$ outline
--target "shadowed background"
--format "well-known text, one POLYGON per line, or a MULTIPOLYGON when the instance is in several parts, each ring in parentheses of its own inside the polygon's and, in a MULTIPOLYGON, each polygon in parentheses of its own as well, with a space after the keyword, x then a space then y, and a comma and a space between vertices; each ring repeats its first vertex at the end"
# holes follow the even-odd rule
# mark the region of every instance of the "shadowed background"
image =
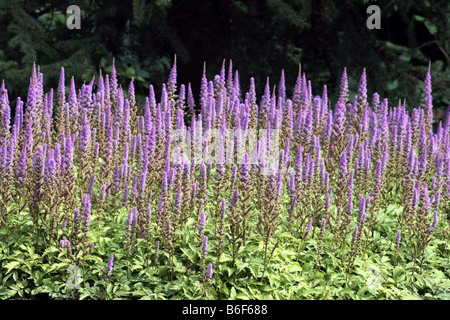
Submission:
POLYGON ((312 80, 313 94, 321 94, 323 85, 327 85, 333 107, 336 101, 340 79, 344 66, 348 69, 350 96, 355 93, 363 68, 367 68, 369 100, 375 91, 389 99, 391 106, 396 106, 399 99, 406 99, 408 108, 416 107, 420 102, 422 86, 429 60, 431 65, 435 119, 441 119, 450 101, 450 2, 446 0, 427 1, 389 0, 370 1, 294 0, 162 0, 44 1, 1 1, 0 6, 0 80, 5 79, 13 110, 17 96, 26 98, 33 60, 44 74, 45 90, 56 88, 61 66, 65 67, 66 77, 74 75, 77 87, 102 71, 110 72, 114 56, 121 85, 126 89, 132 76, 136 79, 136 93, 139 100, 148 94, 149 85, 153 84, 158 94, 162 83, 166 81, 176 53, 178 68, 178 84, 191 82, 197 101, 203 65, 206 61, 208 79, 219 73, 223 60, 232 59, 233 67, 239 70, 240 82, 244 90, 248 89, 250 76, 255 78, 257 93, 261 95, 268 76, 272 87, 278 84, 281 70, 285 70, 288 95, 292 94, 300 62, 308 79, 312 80), (381 8, 381 30, 370 30, 366 27, 367 7, 373 3, 381 8), (74 3, 81 8, 81 30, 68 30, 66 8, 74 3))

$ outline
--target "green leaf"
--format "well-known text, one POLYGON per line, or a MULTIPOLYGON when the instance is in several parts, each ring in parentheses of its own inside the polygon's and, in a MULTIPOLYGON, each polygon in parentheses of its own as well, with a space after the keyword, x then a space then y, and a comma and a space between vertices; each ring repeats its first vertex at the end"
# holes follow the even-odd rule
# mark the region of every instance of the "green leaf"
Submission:
POLYGON ((297 272, 302 271, 302 267, 296 264, 290 264, 289 266, 288 264, 287 271, 290 272, 297 272))
POLYGON ((31 295, 36 295, 43 291, 44 288, 42 287, 38 287, 36 288, 31 291, 31 295))
POLYGON ((399 266, 398 266, 394 268, 393 273, 393 277, 394 281, 399 282, 401 282, 405 280, 404 269, 399 266))
POLYGON ((414 21, 415 20, 423 23, 428 30, 430 34, 435 35, 437 34, 437 26, 423 16, 415 15, 413 17, 414 21))
POLYGON ((228 297, 232 300, 235 300, 236 298, 236 290, 233 286, 230 291, 230 296, 228 297))
POLYGON ((220 260, 221 263, 224 262, 232 261, 232 256, 225 253, 222 253, 220 260))
POLYGON ((192 250, 188 249, 182 248, 182 252, 186 255, 191 263, 195 263, 196 261, 196 255, 192 250))
POLYGON ((423 275, 417 274, 415 274, 414 277, 416 280, 415 284, 421 289, 423 289, 424 288, 426 284, 422 276, 423 275))
POLYGON ((16 267, 20 265, 20 262, 18 261, 12 261, 8 263, 3 267, 7 270, 7 274, 8 273, 12 270, 17 268, 16 267))

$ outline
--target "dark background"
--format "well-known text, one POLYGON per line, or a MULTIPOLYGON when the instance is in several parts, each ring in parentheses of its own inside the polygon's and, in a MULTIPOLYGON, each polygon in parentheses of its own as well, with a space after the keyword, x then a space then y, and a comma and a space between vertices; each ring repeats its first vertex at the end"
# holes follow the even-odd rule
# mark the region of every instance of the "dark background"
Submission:
POLYGON ((232 59, 233 67, 238 69, 243 90, 248 90, 250 76, 255 78, 258 96, 262 94, 267 76, 272 86, 278 85, 281 69, 285 70, 288 95, 292 94, 300 61, 303 71, 312 82, 314 95, 321 94, 325 83, 334 106, 343 68, 348 67, 350 94, 354 94, 363 68, 367 68, 369 99, 374 92, 390 99, 390 106, 396 106, 399 99, 406 99, 409 108, 419 106, 423 82, 429 61, 431 61, 435 118, 441 118, 450 102, 450 0, 424 1, 388 0, 369 1, 343 0, 307 0, 303 1, 283 0, 142 0, 126 1, 114 0, 92 1, 0 1, 0 78, 5 80, 12 106, 18 96, 26 98, 33 60, 44 74, 45 91, 56 87, 61 66, 65 67, 67 84, 71 75, 75 76, 77 87, 102 70, 110 73, 114 56, 121 85, 127 90, 131 76, 136 78, 136 93, 140 99, 147 95, 150 83, 160 92, 162 83, 166 81, 176 53, 178 68, 178 84, 191 82, 197 101, 203 64, 206 60, 208 81, 218 74, 224 59, 232 59), (74 3, 81 8, 81 30, 69 30, 66 26, 66 8, 74 3), (381 8, 381 30, 370 30, 366 27, 367 7, 374 4, 381 8))

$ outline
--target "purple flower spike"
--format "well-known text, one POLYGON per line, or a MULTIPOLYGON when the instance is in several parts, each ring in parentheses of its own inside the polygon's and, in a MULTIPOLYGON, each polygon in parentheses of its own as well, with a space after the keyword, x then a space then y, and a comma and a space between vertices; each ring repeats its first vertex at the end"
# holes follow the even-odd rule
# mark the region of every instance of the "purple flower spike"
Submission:
POLYGON ((203 236, 204 231, 206 224, 206 218, 204 210, 203 212, 202 210, 199 223, 198 232, 199 230, 199 235, 200 237, 203 236))
POLYGON ((64 219, 61 227, 61 230, 64 231, 66 230, 67 220, 68 219, 64 219))
POLYGON ((113 269, 114 255, 111 255, 110 259, 109 260, 105 269, 106 276, 109 277, 111 274, 113 269))
POLYGON ((342 152, 340 161, 339 170, 339 177, 341 181, 345 181, 347 174, 347 157, 346 152, 342 152))
POLYGON ((19 187, 23 186, 23 185, 25 181, 27 165, 27 147, 28 146, 24 145, 22 152, 20 156, 18 166, 17 173, 18 185, 19 187))
POLYGON ((360 195, 359 204, 358 222, 360 221, 364 221, 366 216, 366 207, 365 202, 366 204, 366 198, 362 195, 360 195))
POLYGON ((305 234, 306 233, 305 237, 309 236, 310 232, 312 228, 313 219, 312 216, 307 226, 306 230, 305 234))
POLYGON ((176 91, 177 75, 177 70, 176 57, 175 55, 174 62, 174 63, 170 73, 167 85, 167 93, 169 97, 173 95, 176 91))
POLYGON ((276 183, 276 199, 278 202, 281 198, 282 194, 282 173, 281 170, 278 174, 277 180, 276 183))
POLYGON ((86 229, 89 228, 90 221, 91 215, 91 206, 90 195, 88 194, 84 194, 83 199, 83 216, 84 224, 86 229))
POLYGON ((93 190, 95 182, 95 174, 93 174, 92 173, 91 178, 88 190, 88 194, 91 195, 92 195, 93 190))
POLYGON ((436 210, 434 211, 433 222, 431 226, 430 225, 429 231, 430 233, 434 232, 438 222, 438 211, 436 210))
POLYGON ((322 233, 324 232, 326 225, 326 218, 323 218, 322 221, 320 231, 322 233))
POLYGON ((126 220, 126 225, 127 229, 128 229, 132 226, 134 218, 133 214, 133 210, 134 209, 130 208, 129 213, 126 220))
POLYGON ((206 273, 206 277, 207 279, 211 279, 213 274, 213 263, 209 263, 206 273))
POLYGON ((338 103, 346 105, 348 98, 348 86, 347 71, 345 67, 341 78, 340 91, 339 99, 338 103))
POLYGON ((208 249, 208 236, 204 236, 204 238, 202 244, 201 253, 202 251, 202 256, 205 257, 207 253, 208 249))
POLYGON ((401 240, 401 231, 399 230, 397 232, 396 243, 396 247, 397 249, 399 245, 401 240))
POLYGON ((67 246, 67 239, 64 235, 63 240, 60 241, 60 247, 62 248, 66 248, 67 246))
POLYGON ((241 183, 245 186, 248 182, 249 177, 250 165, 249 157, 248 153, 246 153, 244 154, 243 163, 241 164, 240 175, 240 179, 241 183))
POLYGON ((75 208, 74 210, 74 214, 73 218, 74 222, 75 222, 79 221, 80 217, 80 212, 78 208, 75 208))
POLYGON ((238 187, 235 187, 234 192, 233 190, 232 198, 231 198, 229 206, 230 210, 233 210, 236 206, 237 202, 239 198, 239 194, 238 187))
POLYGON ((358 104, 362 107, 364 107, 367 103, 367 85, 366 74, 366 70, 364 67, 360 80, 358 87, 357 95, 358 97, 358 104))

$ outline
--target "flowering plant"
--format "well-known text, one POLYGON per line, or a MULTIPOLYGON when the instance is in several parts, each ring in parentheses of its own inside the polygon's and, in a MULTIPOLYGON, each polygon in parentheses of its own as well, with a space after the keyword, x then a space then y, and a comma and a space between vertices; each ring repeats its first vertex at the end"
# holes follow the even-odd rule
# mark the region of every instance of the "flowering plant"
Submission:
MULTIPOLYGON (((422 104, 409 111, 405 101, 392 106, 375 92, 369 100, 364 68, 355 97, 349 95, 347 69, 343 72, 338 100, 332 109, 325 85, 321 94, 314 96, 310 81, 299 71, 292 98, 287 97, 283 71, 277 90, 271 92, 268 78, 263 96, 257 101, 254 78, 250 79, 248 92, 241 86, 238 71, 224 65, 219 74, 209 81, 204 67, 199 99, 195 101, 190 84, 178 86, 176 59, 158 101, 152 85, 142 106, 135 98, 134 78, 126 91, 119 84, 116 70, 82 85, 78 92, 72 76, 67 96, 64 68, 56 91, 44 92, 43 74, 33 65, 26 103, 18 97, 13 118, 5 81, 0 88, 0 222, 2 273, 9 274, 18 266, 13 263, 23 254, 23 242, 38 255, 28 273, 34 284, 28 291, 0 291, 3 296, 32 295, 46 285, 36 277, 40 264, 74 264, 83 269, 83 285, 78 297, 99 297, 89 293, 89 283, 95 279, 101 261, 109 260, 104 271, 108 297, 135 294, 139 296, 193 298, 200 294, 198 283, 208 281, 211 297, 252 298, 286 298, 313 297, 316 280, 327 286, 332 297, 356 297, 362 285, 360 271, 367 261, 377 261, 386 273, 392 273, 391 262, 395 267, 392 280, 400 284, 400 275, 409 273, 403 280, 418 281, 433 267, 432 255, 447 265, 450 234, 450 115, 444 122, 434 123, 430 70, 425 80, 422 104), (235 293, 240 279, 259 279, 260 285, 235 293), (302 290, 281 289, 283 284, 294 282, 302 282, 302 290), (173 287, 168 292, 157 291, 155 285, 164 283, 173 287), (277 283, 275 293, 259 286, 277 283), (349 289, 345 295, 338 290, 343 283, 349 289), (129 286, 136 278, 140 279, 134 289, 129 286), (127 280, 118 280, 123 271, 127 280), (336 283, 326 283, 333 276, 336 283)), ((370 291, 370 297, 397 297, 402 294, 423 295, 425 285, 409 287, 399 284, 399 291, 370 291)), ((445 280, 440 286, 449 286, 449 277, 437 268, 445 280)), ((59 289, 50 290, 54 296, 63 296, 59 289)))

